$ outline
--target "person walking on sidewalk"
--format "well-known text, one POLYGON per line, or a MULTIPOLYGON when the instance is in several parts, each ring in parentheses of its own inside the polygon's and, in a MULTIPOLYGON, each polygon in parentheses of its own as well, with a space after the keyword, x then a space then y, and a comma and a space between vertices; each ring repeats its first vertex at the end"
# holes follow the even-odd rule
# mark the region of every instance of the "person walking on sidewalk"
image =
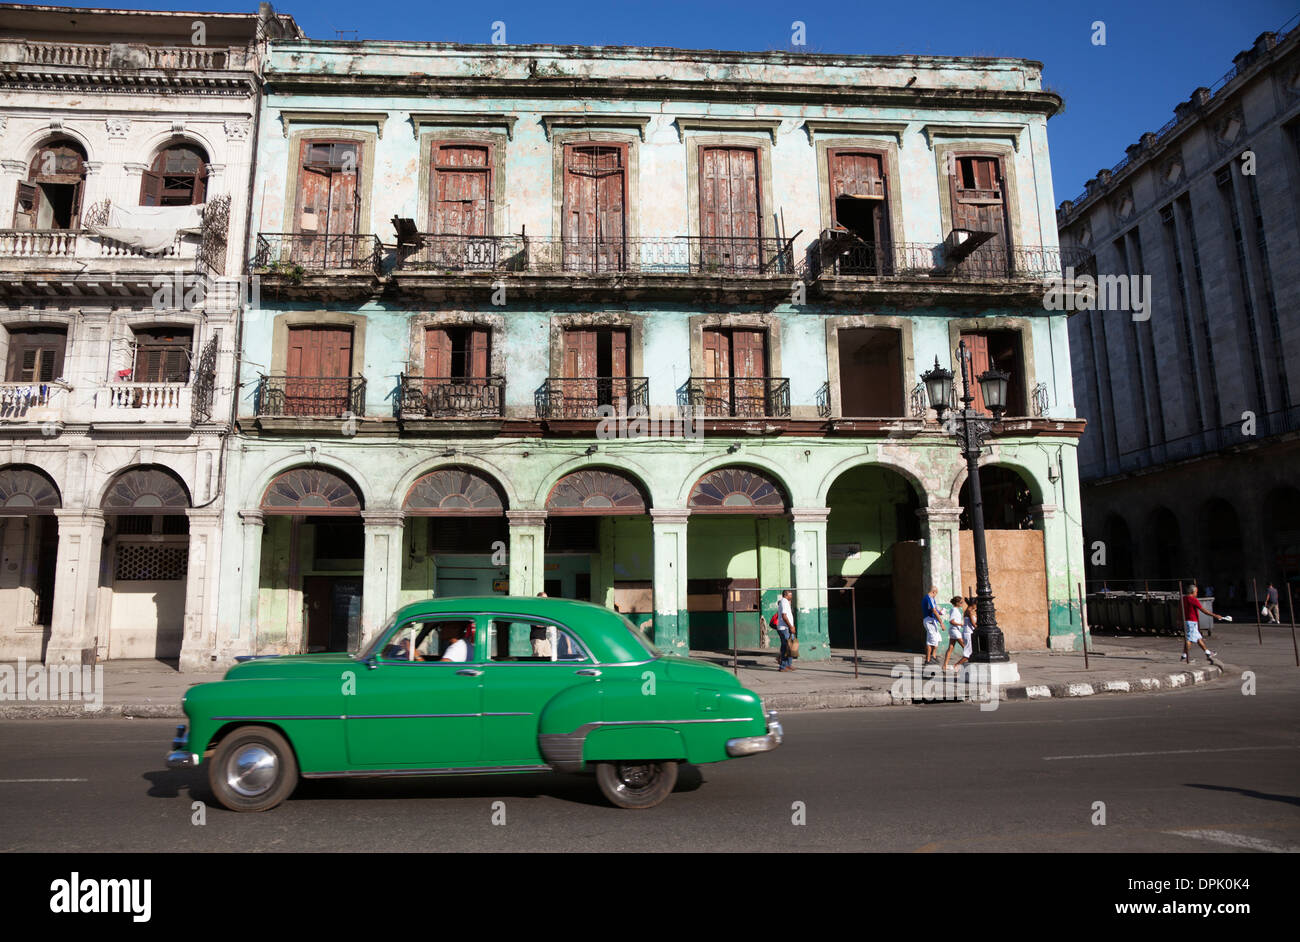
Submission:
POLYGON ((949 644, 943 660, 943 671, 951 670, 956 668, 950 668, 948 662, 954 646, 963 645, 963 625, 965 601, 961 596, 954 596, 950 601, 951 607, 948 614, 949 636, 949 644))
POLYGON ((1280 624, 1279 599, 1279 592, 1275 585, 1270 582, 1267 587, 1266 594, 1265 606, 1270 624, 1280 624))
POLYGON ((972 651, 972 639, 976 624, 977 610, 975 601, 971 600, 966 603, 962 628, 962 640, 963 644, 962 657, 955 666, 958 667, 969 662, 972 651))
POLYGON ((940 642, 942 618, 937 601, 938 587, 932 585, 927 594, 923 598, 923 624, 926 646, 924 664, 928 665, 937 659, 937 646, 940 642))
POLYGON ((791 671, 795 670, 790 656, 789 641, 792 636, 797 636, 793 615, 792 606, 793 591, 787 588, 782 593, 777 603, 776 622, 776 629, 781 639, 781 645, 779 657, 779 672, 791 671))
POLYGON ((1215 652, 1209 650, 1202 639, 1199 629, 1198 612, 1208 615, 1216 621, 1223 620, 1223 616, 1215 614, 1204 608, 1197 597, 1198 587, 1194 583, 1188 587, 1187 592, 1182 599, 1183 610, 1185 622, 1185 638, 1183 652, 1179 661, 1189 661, 1190 644, 1194 643, 1198 644, 1205 654, 1207 660, 1212 662, 1215 652))

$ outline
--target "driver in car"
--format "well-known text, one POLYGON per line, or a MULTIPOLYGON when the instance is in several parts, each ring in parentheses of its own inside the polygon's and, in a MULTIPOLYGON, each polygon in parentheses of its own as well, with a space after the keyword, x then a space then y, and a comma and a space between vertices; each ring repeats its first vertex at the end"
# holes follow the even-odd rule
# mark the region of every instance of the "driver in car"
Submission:
POLYGON ((439 625, 438 630, 440 640, 444 646, 441 661, 464 662, 468 660, 469 652, 469 646, 465 639, 466 627, 463 622, 446 622, 439 625))

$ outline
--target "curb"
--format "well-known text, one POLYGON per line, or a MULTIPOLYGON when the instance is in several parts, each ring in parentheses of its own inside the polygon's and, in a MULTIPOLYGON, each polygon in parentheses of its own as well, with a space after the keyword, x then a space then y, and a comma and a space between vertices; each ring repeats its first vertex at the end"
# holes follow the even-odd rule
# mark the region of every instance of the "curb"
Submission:
POLYGON ((1157 690, 1169 690, 1211 682, 1226 674, 1224 666, 1215 664, 1203 669, 1191 669, 1156 677, 1142 678, 1135 680, 1116 680, 1093 683, 1081 683, 1038 685, 1023 685, 1003 688, 1001 695, 1004 700, 1030 700, 1054 698, 1090 696, 1107 693, 1139 693, 1157 690))
MULTIPOLYGON (((1001 688, 999 692, 1002 700, 1034 700, 1114 694, 1130 694, 1182 688, 1214 681, 1229 673, 1225 665, 1216 664, 1203 669, 1192 669, 1149 678, 1061 684, 1026 684, 1001 688)), ((106 704, 94 712, 75 702, 26 706, 8 705, 0 706, 0 721, 22 719, 187 719, 178 703, 106 704)), ((897 706, 926 701, 914 701, 910 698, 896 698, 887 690, 860 689, 846 692, 816 692, 761 695, 765 708, 780 711, 803 711, 897 706)))

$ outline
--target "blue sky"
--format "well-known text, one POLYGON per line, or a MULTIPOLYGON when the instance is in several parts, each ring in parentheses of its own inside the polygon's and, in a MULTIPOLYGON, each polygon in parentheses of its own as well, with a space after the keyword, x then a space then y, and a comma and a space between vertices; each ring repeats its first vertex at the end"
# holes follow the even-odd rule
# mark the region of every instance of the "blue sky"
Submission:
MULTIPOLYGON (((493 21, 505 22, 507 42, 669 46, 748 50, 788 48, 792 20, 806 23, 807 51, 852 54, 1007 55, 1044 61, 1044 83, 1066 98, 1066 111, 1048 123, 1056 201, 1076 196, 1096 170, 1115 165, 1143 131, 1159 129, 1198 85, 1212 86, 1231 66, 1232 55, 1249 46, 1260 32, 1283 26, 1300 8, 1295 0, 1128 0, 1124 2, 1010 2, 995 0, 809 3, 804 0, 712 0, 658 0, 651 2, 572 0, 483 0, 459 5, 440 0, 277 0, 276 10, 293 15, 310 37, 336 39, 336 30, 356 31, 356 38, 469 42, 490 42, 493 21), (1101 20, 1106 26, 1106 46, 1092 45, 1092 22, 1101 20)), ((133 0, 125 5, 141 9, 254 11, 257 0, 133 0)))

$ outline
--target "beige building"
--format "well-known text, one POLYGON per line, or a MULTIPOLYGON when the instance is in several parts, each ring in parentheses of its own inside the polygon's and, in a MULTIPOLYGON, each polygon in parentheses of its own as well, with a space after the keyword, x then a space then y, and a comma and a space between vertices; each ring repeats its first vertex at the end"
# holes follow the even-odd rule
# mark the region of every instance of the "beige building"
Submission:
POLYGON ((259 14, 188 14, 5 5, 0 8, 0 362, 5 371, 0 388, 0 656, 78 663, 108 657, 179 657, 199 664, 215 623, 224 465, 231 422, 234 364, 252 153, 256 143, 261 60, 267 39, 299 34, 295 23, 264 4, 259 14))

